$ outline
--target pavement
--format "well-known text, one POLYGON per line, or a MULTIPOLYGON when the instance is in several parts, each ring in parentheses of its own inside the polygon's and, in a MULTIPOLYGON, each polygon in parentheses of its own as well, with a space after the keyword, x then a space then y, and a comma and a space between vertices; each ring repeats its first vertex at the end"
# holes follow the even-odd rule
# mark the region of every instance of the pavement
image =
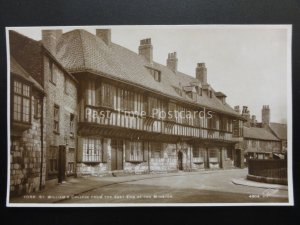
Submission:
POLYGON ((211 170, 196 172, 186 172, 159 174, 151 174, 114 177, 90 177, 70 178, 65 182, 50 188, 47 188, 39 192, 30 194, 15 198, 11 198, 10 203, 74 203, 113 203, 162 202, 172 203, 191 202, 274 202, 287 202, 288 198, 288 191, 281 186, 274 186, 274 184, 262 184, 257 182, 244 180, 247 174, 247 169, 233 169, 229 170, 211 170), (161 195, 161 199, 156 197, 161 195))
POLYGON ((254 187, 270 189, 287 190, 288 190, 288 186, 286 185, 272 184, 260 182, 256 182, 254 181, 248 180, 245 178, 242 178, 238 179, 232 179, 232 182, 237 185, 241 185, 245 186, 254 187))

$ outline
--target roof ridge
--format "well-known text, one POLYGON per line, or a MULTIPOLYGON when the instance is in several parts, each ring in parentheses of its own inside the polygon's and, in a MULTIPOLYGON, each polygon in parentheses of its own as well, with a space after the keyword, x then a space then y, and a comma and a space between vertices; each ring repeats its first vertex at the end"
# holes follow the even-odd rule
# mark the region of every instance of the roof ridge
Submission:
POLYGON ((22 37, 23 38, 24 38, 30 41, 34 42, 39 45, 41 45, 41 41, 40 43, 41 39, 40 41, 33 39, 18 32, 14 30, 10 30, 8 31, 16 34, 22 37))
POLYGON ((82 54, 83 58, 83 63, 84 69, 86 67, 85 56, 85 51, 83 49, 83 42, 82 33, 82 29, 77 29, 79 30, 74 30, 79 32, 80 44, 82 54))

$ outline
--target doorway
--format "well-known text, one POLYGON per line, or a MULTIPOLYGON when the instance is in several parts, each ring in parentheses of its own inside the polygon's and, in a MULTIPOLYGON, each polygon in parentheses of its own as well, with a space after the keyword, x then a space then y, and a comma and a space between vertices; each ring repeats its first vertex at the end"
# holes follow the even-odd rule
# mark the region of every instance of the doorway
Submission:
POLYGON ((123 142, 122 140, 112 139, 111 144, 111 170, 123 170, 123 142))
POLYGON ((61 183, 64 181, 65 181, 66 165, 66 146, 62 145, 59 146, 58 164, 58 182, 61 183))
POLYGON ((178 153, 178 170, 181 170, 182 172, 183 168, 183 154, 180 150, 178 153))
POLYGON ((235 160, 235 167, 241 168, 241 150, 240 149, 236 149, 235 154, 236 155, 235 160))

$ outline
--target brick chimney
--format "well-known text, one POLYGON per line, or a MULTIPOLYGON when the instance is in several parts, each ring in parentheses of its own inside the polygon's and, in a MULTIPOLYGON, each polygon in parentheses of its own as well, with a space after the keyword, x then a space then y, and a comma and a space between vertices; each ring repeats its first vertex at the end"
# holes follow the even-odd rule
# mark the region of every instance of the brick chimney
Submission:
POLYGON ((247 106, 243 106, 242 112, 242 116, 247 120, 244 124, 245 126, 250 127, 251 124, 250 111, 249 111, 247 106))
POLYGON ((144 56, 146 60, 150 63, 154 62, 153 61, 153 47, 151 43, 151 39, 150 38, 146 39, 140 40, 139 53, 139 55, 144 56))
POLYGON ((205 65, 205 63, 197 63, 196 72, 196 78, 203 84, 207 84, 207 69, 205 65))
POLYGON ((106 44, 106 45, 110 45, 111 43, 111 29, 96 29, 96 36, 103 40, 106 44))
POLYGON ((262 112, 262 124, 267 125, 269 125, 270 121, 270 110, 269 105, 263 105, 262 112))
POLYGON ((236 106, 234 106, 234 111, 238 113, 238 114, 242 113, 240 111, 240 106, 238 105, 236 106))
POLYGON ((57 29, 55 30, 42 30, 42 42, 45 48, 54 56, 56 55, 56 47, 60 38, 62 34, 62 30, 61 29, 57 29))
POLYGON ((251 124, 254 128, 255 127, 257 123, 256 116, 254 115, 252 115, 251 120, 251 124))
POLYGON ((171 53, 169 53, 168 56, 167 63, 167 67, 172 70, 172 71, 176 73, 177 69, 178 61, 177 57, 177 53, 175 52, 171 53))

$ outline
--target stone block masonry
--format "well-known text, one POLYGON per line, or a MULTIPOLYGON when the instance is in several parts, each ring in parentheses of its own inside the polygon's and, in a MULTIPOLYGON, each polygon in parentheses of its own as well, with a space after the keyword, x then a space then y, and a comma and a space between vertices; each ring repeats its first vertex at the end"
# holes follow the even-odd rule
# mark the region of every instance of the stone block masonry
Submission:
POLYGON ((11 137, 10 156, 10 192, 12 196, 31 193, 39 190, 44 187, 45 183, 45 154, 42 158, 42 151, 41 118, 36 118, 32 115, 30 128, 17 135, 13 133, 11 137), (43 163, 41 161, 43 157, 43 163))

